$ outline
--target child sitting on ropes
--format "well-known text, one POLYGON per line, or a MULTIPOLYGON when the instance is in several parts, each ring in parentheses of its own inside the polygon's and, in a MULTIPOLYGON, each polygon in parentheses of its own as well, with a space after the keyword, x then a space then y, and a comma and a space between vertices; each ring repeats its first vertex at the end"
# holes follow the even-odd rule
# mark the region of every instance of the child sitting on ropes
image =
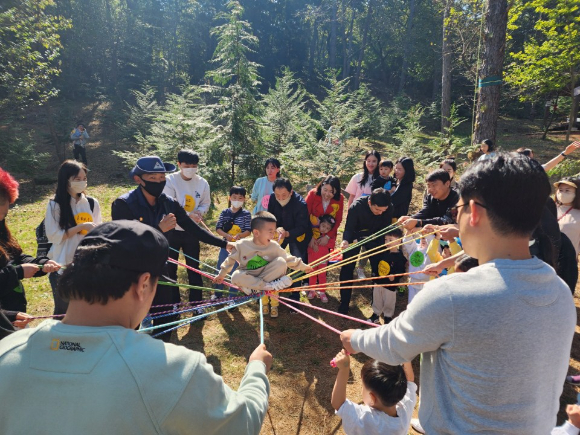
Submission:
POLYGON ((414 382, 414 373, 410 362, 405 363, 401 366, 393 366, 371 359, 364 364, 361 370, 363 405, 355 404, 346 398, 346 389, 350 368, 350 358, 345 350, 341 350, 334 359, 336 366, 339 370, 332 393, 331 404, 341 418, 344 431, 347 435, 370 434, 407 435, 416 399, 417 386, 414 382))
POLYGON ((390 231, 385 236, 385 245, 391 249, 374 256, 370 258, 373 277, 377 277, 374 282, 372 305, 373 315, 367 320, 380 325, 380 316, 383 316, 385 324, 389 323, 394 315, 396 300, 396 286, 382 287, 381 284, 391 284, 400 282, 402 277, 394 277, 389 275, 405 273, 407 261, 401 250, 400 244, 403 234, 401 229, 397 228, 390 231))
MULTIPOLYGON (((317 283, 322 286, 316 293, 314 290, 308 291, 307 295, 308 299, 314 299, 317 293, 323 303, 327 303, 328 299, 326 295, 325 289, 322 285, 326 284, 326 270, 316 275, 314 275, 309 278, 309 285, 314 287, 317 283)), ((327 213, 319 218, 319 228, 312 228, 313 234, 313 238, 317 240, 326 235, 333 229, 336 223, 336 219, 327 213)), ((308 260, 310 264, 328 255, 330 251, 329 246, 334 246, 334 241, 332 241, 323 246, 314 243, 311 248, 309 245, 307 252, 308 254, 308 260)), ((327 261, 323 261, 323 262, 315 266, 313 270, 319 270, 327 266, 327 261)))
MULTIPOLYGON (((292 279, 285 274, 288 267, 306 272, 312 272, 313 268, 303 263, 301 259, 290 255, 275 242, 277 236, 276 227, 276 218, 271 213, 263 211, 257 213, 252 219, 251 223, 252 239, 245 239, 235 242, 235 247, 221 266, 220 273, 214 279, 214 283, 219 284, 223 283, 225 277, 237 261, 239 267, 232 275, 231 282, 246 294, 257 293, 264 291, 279 291, 292 285, 292 279)), ((264 296, 262 300, 264 304, 263 310, 264 314, 270 313, 271 317, 278 317, 278 300, 272 296, 271 300, 272 308, 270 312, 268 305, 268 296, 264 296)))

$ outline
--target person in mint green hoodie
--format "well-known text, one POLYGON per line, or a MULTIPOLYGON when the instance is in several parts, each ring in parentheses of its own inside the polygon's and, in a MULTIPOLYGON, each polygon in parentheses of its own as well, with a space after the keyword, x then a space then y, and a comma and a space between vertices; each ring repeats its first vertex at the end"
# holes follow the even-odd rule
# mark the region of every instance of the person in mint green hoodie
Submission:
POLYGON ((252 212, 253 215, 261 211, 268 211, 268 207, 270 196, 273 192, 273 184, 276 179, 280 177, 281 162, 275 158, 268 158, 264 165, 266 176, 257 179, 254 184, 251 195, 251 200, 257 202, 252 212))
POLYGON ((67 312, 62 322, 50 319, 35 328, 18 331, 0 341, 0 395, 11 398, 0 409, 0 434, 121 434, 125 435, 172 434, 258 434, 267 411, 269 392, 268 371, 273 358, 261 344, 251 355, 238 391, 231 390, 215 372, 203 354, 157 340, 135 330, 149 310, 168 255, 168 242, 161 232, 137 221, 120 220, 102 224, 89 232, 77 248, 72 265, 68 266, 59 281, 58 289, 64 298, 70 300, 67 312))

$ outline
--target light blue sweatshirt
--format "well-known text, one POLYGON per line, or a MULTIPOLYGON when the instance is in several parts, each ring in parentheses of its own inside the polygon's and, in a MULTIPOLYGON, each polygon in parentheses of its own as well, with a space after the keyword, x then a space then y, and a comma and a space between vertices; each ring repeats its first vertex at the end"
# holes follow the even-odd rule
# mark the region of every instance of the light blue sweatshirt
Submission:
POLYGON ((237 392, 230 389, 207 362, 205 356, 180 346, 175 346, 119 326, 101 327, 71 326, 49 319, 36 328, 19 331, 0 341, 0 394, 5 400, 0 409, 0 431, 1 435, 24 434, 113 434, 134 435, 161 434, 258 434, 267 410, 269 387, 265 365, 259 361, 250 362, 237 392))

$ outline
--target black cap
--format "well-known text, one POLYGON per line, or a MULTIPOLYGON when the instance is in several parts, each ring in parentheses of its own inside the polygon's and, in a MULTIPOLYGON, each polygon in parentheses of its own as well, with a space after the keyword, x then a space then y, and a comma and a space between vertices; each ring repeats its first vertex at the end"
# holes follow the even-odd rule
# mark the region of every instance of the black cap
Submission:
POLYGON ((101 250, 93 259, 93 261, 137 272, 148 272, 155 276, 162 276, 165 264, 169 255, 168 241, 161 232, 152 227, 135 220, 118 220, 104 223, 94 228, 84 237, 78 246, 88 246, 104 244, 108 245, 108 249, 101 250))

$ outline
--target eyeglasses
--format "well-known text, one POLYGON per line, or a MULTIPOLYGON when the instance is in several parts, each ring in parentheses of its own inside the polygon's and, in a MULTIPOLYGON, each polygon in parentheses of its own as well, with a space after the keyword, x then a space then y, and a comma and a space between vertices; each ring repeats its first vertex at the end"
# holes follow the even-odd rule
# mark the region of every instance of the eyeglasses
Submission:
MULTIPOLYGON (((468 205, 468 203, 464 203, 462 204, 457 205, 448 208, 447 212, 455 222, 457 217, 459 208, 464 207, 462 206, 468 205)), ((475 202, 473 203, 485 209, 487 209, 487 207, 481 203, 473 201, 475 202)))

